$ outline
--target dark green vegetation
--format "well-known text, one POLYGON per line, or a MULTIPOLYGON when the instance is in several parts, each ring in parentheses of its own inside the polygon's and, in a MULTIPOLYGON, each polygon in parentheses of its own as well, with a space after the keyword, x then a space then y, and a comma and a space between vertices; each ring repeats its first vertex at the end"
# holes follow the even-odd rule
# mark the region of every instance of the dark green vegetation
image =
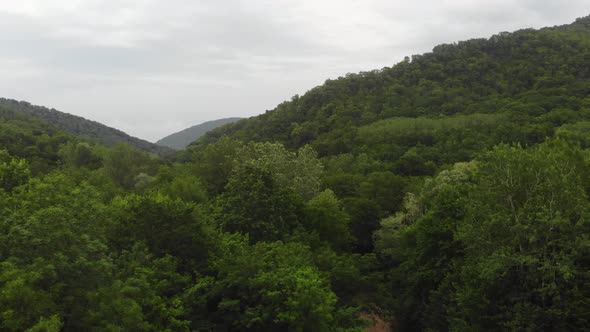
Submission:
POLYGON ((177 155, 175 161, 159 159, 121 144, 108 148, 60 132, 50 125, 3 109, 0 115, 0 227, 0 331, 359 331, 364 327, 357 313, 370 310, 393 321, 396 331, 583 330, 590 320, 590 137, 590 18, 562 27, 504 33, 488 39, 437 46, 432 53, 413 57, 391 68, 333 80, 258 117, 228 125, 210 133, 177 155))
POLYGON ((112 146, 118 143, 126 143, 140 150, 162 156, 172 155, 173 150, 149 142, 129 135, 121 131, 96 122, 81 117, 40 106, 31 105, 30 103, 22 101, 0 98, 0 106, 1 108, 40 119, 68 133, 92 140, 104 145, 112 146))
POLYGON ((209 131, 224 125, 235 122, 242 118, 224 118, 216 120, 209 121, 193 126, 178 132, 165 137, 157 141, 156 144, 177 150, 181 150, 185 148, 190 144, 204 135, 209 131))

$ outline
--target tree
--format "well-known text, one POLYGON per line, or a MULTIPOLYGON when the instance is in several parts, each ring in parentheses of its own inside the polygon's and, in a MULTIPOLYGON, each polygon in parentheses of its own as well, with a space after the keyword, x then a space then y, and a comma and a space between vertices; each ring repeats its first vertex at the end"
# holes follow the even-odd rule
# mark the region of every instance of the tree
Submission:
POLYGON ((84 142, 68 142, 60 147, 60 149, 58 153, 66 166, 74 167, 76 168, 87 167, 91 169, 97 169, 102 165, 102 161, 99 156, 95 154, 93 147, 89 144, 84 142))
POLYGON ((141 172, 149 173, 151 166, 151 160, 149 156, 144 153, 138 151, 123 143, 119 143, 106 151, 104 157, 104 171, 113 181, 123 188, 129 190, 134 189, 137 181, 137 177, 141 172))
POLYGON ((251 241, 272 241, 286 238, 300 223, 299 219, 302 209, 302 204, 299 198, 290 190, 279 185, 270 172, 250 165, 243 165, 232 175, 224 193, 219 197, 216 203, 218 210, 217 218, 225 231, 249 234, 251 241))
POLYGON ((582 320, 590 318, 576 309, 579 302, 588 295, 586 285, 588 279, 587 268, 588 240, 585 235, 589 229, 587 187, 589 175, 585 157, 580 150, 561 141, 551 141, 534 148, 524 149, 518 146, 500 146, 482 157, 481 173, 478 177, 478 188, 471 196, 466 222, 455 235, 465 246, 466 263, 461 272, 462 281, 456 296, 458 309, 455 324, 459 327, 467 325, 477 328, 499 327, 519 329, 525 327, 532 327, 536 329, 576 329, 582 320))
POLYGON ((219 322, 215 328, 224 330, 233 329, 248 331, 269 331, 284 330, 307 331, 351 331, 358 327, 360 322, 354 318, 350 309, 337 306, 337 299, 326 280, 313 265, 311 254, 307 248, 301 244, 276 242, 270 243, 261 242, 251 246, 247 240, 235 235, 224 237, 219 253, 211 259, 211 269, 215 272, 216 280, 204 279, 187 292, 194 298, 205 296, 209 299, 208 314, 217 317, 213 321, 219 322))
POLYGON ((331 190, 325 190, 305 204, 305 217, 303 221, 304 227, 309 231, 316 231, 321 239, 331 244, 336 249, 345 250, 353 241, 352 235, 350 234, 349 227, 350 218, 346 212, 341 207, 342 204, 331 190))
POLYGON ((10 192, 15 188, 26 183, 30 179, 31 174, 26 160, 10 156, 6 150, 0 150, 0 189, 10 192))
POLYGON ((224 189, 226 185, 234 166, 234 160, 239 149, 243 147, 243 143, 227 137, 223 137, 214 143, 206 145, 203 149, 196 151, 193 155, 193 166, 195 170, 195 174, 204 181, 210 194, 215 195, 221 193, 224 189))
POLYGON ((172 256, 156 257, 141 243, 136 243, 129 251, 125 250, 115 259, 112 271, 105 283, 101 284, 96 290, 88 294, 86 313, 83 323, 86 329, 116 331, 189 331, 190 321, 186 320, 187 316, 181 296, 184 289, 190 285, 190 276, 178 273, 178 260, 172 256))
POLYGON ((85 307, 85 295, 100 283, 109 271, 110 261, 101 228, 109 217, 106 209, 100 201, 96 192, 90 186, 77 184, 63 174, 55 173, 40 179, 32 179, 26 184, 14 189, 8 200, 10 208, 6 210, 0 224, 0 260, 2 279, 0 283, 0 309, 6 329, 22 331, 30 328, 39 329, 43 326, 54 328, 62 323, 65 330, 83 327, 84 313, 79 309, 85 307))
POLYGON ((309 146, 304 146, 295 153, 287 150, 282 144, 274 143, 250 143, 237 153, 237 157, 234 163, 234 172, 240 172, 239 168, 246 167, 255 167, 269 172, 275 182, 281 187, 290 189, 304 200, 308 200, 319 193, 320 183, 323 167, 317 156, 316 152, 309 146))
POLYGON ((397 326, 404 330, 425 329, 448 330, 449 309, 453 294, 452 283, 457 282, 457 269, 461 266, 463 254, 462 243, 455 238, 466 212, 465 201, 477 170, 477 163, 456 163, 451 169, 442 171, 437 177, 426 182, 418 195, 408 194, 405 199, 403 209, 394 215, 382 220, 380 227, 375 233, 375 250, 384 269, 388 270, 387 275, 391 293, 394 300, 393 309, 397 326))
POLYGON ((173 255, 181 260, 182 267, 189 270, 205 263, 212 239, 210 227, 201 220, 195 220, 193 216, 194 204, 177 199, 173 199, 158 192, 149 192, 143 195, 132 194, 124 197, 117 198, 112 204, 116 222, 109 226, 109 239, 117 250, 130 250, 136 242, 143 242, 152 254, 158 257, 173 255))
POLYGON ((178 165, 173 168, 165 166, 161 167, 158 175, 154 181, 154 189, 159 191, 172 198, 177 198, 186 202, 201 203, 205 202, 207 199, 207 189, 204 183, 199 178, 192 174, 189 167, 178 165))

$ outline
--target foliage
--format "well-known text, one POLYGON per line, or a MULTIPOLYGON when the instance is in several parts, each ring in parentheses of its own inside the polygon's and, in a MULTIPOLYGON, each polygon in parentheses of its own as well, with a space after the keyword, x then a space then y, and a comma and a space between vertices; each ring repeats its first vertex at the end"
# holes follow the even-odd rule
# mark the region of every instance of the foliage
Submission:
POLYGON ((225 330, 234 329, 248 331, 270 331, 283 330, 306 331, 329 331, 353 329, 358 324, 352 317, 350 309, 337 307, 337 298, 330 289, 327 281, 313 265, 311 251, 301 244, 276 242, 270 243, 260 242, 252 246, 247 245, 247 241, 238 236, 227 236, 221 246, 221 252, 211 259, 212 270, 217 274, 216 282, 211 283, 207 280, 204 285, 197 285, 193 292, 205 292, 205 296, 215 299, 213 314, 225 323, 217 328, 225 330))
POLYGON ((586 260, 589 241, 585 235, 588 231, 587 158, 582 150, 557 139, 527 150, 517 146, 499 146, 481 156, 477 164, 459 164, 449 171, 443 172, 432 182, 425 186, 419 199, 409 198, 405 212, 384 220, 381 229, 377 234, 377 249, 389 266, 392 285, 401 292, 397 294, 400 326, 442 330, 535 329, 546 330, 568 330, 582 328, 587 317, 575 308, 586 298, 586 260))
POLYGON ((11 192, 15 188, 26 183, 29 179, 30 175, 30 171, 26 161, 27 160, 16 158, 11 157, 6 150, 0 150, 0 189, 11 192))

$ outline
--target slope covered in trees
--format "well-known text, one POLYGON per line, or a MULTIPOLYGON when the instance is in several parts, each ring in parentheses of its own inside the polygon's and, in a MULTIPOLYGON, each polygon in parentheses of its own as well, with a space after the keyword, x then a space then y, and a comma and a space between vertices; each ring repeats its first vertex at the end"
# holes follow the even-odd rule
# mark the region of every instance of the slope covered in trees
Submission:
MULTIPOLYGON (((516 126, 520 123, 534 123, 536 127, 518 128, 517 133, 527 135, 529 141, 541 139, 550 132, 550 127, 577 120, 577 113, 588 106, 588 85, 590 53, 590 18, 586 17, 568 25, 538 30, 526 29, 512 33, 504 32, 485 39, 478 39, 436 46, 431 53, 409 57, 392 67, 356 74, 348 74, 335 80, 327 80, 325 84, 312 89, 302 96, 296 96, 264 114, 211 132, 201 142, 210 142, 226 134, 243 140, 278 141, 294 149, 310 143, 323 157, 347 153, 361 153, 378 147, 368 147, 365 135, 371 128, 365 127, 380 121, 382 129, 388 123, 393 125, 398 117, 412 128, 407 118, 419 121, 441 118, 451 120, 453 116, 484 114, 517 116, 517 119, 505 118, 503 123, 494 124, 494 128, 511 122, 516 126)), ((426 133, 417 133, 413 136, 404 128, 406 139, 390 142, 398 145, 419 143, 430 146, 437 143, 426 133)), ((521 139, 514 137, 500 138, 507 142, 521 139)))
POLYGON ((0 112, 0 331, 363 331, 369 311, 392 322, 396 331, 582 330, 588 327, 590 292, 590 104, 589 100, 590 28, 588 17, 562 27, 506 33, 488 39, 436 47, 434 51, 380 71, 354 75, 329 82, 261 116, 231 124, 209 134, 178 155, 177 161, 163 160, 121 143, 109 148, 69 135, 42 121, 9 111, 0 112))
POLYGON ((322 183, 345 201, 357 238, 358 251, 369 253, 372 249, 372 233, 378 226, 379 220, 400 209, 405 193, 421 186, 422 177, 432 175, 454 163, 471 160, 482 151, 501 143, 529 145, 541 143, 546 137, 567 136, 585 142, 585 133, 590 113, 590 19, 586 16, 568 25, 537 30, 529 29, 446 45, 436 46, 431 53, 413 56, 390 68, 357 74, 349 74, 336 80, 332 80, 261 115, 213 130, 188 148, 198 151, 225 135, 243 141, 262 141, 279 142, 292 149, 309 145, 318 152, 326 168, 322 183))
POLYGON ((22 101, 0 98, 0 107, 30 116, 38 118, 47 122, 62 130, 71 134, 95 141, 104 145, 111 146, 117 143, 126 143, 140 150, 160 155, 162 156, 171 154, 172 150, 129 135, 121 131, 96 122, 81 117, 40 106, 31 105, 30 103, 22 101))
POLYGON ((224 118, 219 120, 208 121, 185 129, 176 133, 167 136, 157 141, 156 144, 178 150, 182 150, 191 143, 203 136, 203 135, 209 131, 224 125, 235 122, 242 118, 224 118))
POLYGON ((587 177, 583 171, 587 154, 590 111, 590 18, 586 16, 568 25, 537 30, 529 29, 435 47, 431 53, 413 56, 390 68, 341 77, 293 98, 262 115, 214 130, 188 148, 197 158, 225 137, 242 141, 279 142, 292 150, 308 146, 317 151, 324 167, 321 187, 332 191, 342 205, 353 240, 351 250, 366 257, 377 255, 376 270, 383 274, 389 297, 374 300, 390 311, 400 329, 468 330, 493 329, 573 329, 586 319, 575 307, 586 301, 585 262, 582 247, 588 230, 583 211, 587 201, 587 177), (436 175, 450 177, 447 192, 435 195, 427 191, 436 175), (477 198, 476 193, 490 191, 492 185, 503 191, 495 198, 498 206, 485 206, 490 198, 477 198), (577 195, 584 198, 573 206, 567 201, 577 195), (548 267, 558 263, 566 269, 558 272, 548 267), (486 229, 472 223, 484 222, 491 218, 486 229), (527 164, 528 169, 519 169, 515 160, 527 164), (460 162, 470 162, 462 175, 460 162), (500 250, 492 249, 497 243, 504 243, 500 250), (576 184, 567 182, 575 173, 576 184), (507 285, 515 285, 510 292, 505 292, 507 285), (575 195, 562 199, 572 189, 575 195), (479 248, 489 242, 489 251, 479 248), (544 173, 545 168, 551 168, 555 173, 544 173), (548 165, 540 162, 549 157, 548 165), (582 214, 571 215, 570 209, 582 214), (509 182, 493 184, 493 180, 509 182))

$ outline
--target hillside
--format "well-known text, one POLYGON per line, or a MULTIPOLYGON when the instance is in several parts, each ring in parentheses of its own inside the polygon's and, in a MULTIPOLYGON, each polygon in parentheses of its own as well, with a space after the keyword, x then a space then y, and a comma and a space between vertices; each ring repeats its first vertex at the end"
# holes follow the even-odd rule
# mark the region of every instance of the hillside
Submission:
MULTIPOLYGON (((363 278, 380 277, 384 289, 360 290, 354 296, 369 297, 390 311, 398 330, 494 330, 511 329, 574 330, 583 314, 574 309, 576 301, 586 301, 589 295, 585 238, 590 230, 588 219, 590 176, 587 171, 590 141, 590 16, 562 26, 505 32, 486 38, 436 46, 431 53, 410 56, 393 67, 339 77, 281 104, 267 113, 213 130, 188 147, 193 159, 206 165, 195 166, 212 193, 224 195, 236 185, 223 179, 238 175, 255 182, 219 160, 241 160, 241 145, 281 143, 292 151, 313 148, 322 162, 321 188, 332 191, 342 207, 353 239, 351 251, 368 257, 377 257, 377 264, 363 278), (558 272, 554 266, 569 266, 558 272)), ((252 235, 258 224, 233 228, 252 235)), ((237 215, 249 215, 227 205, 237 215)), ((258 216, 246 223, 268 219, 258 216)))
POLYGON ((191 143, 195 141, 209 131, 229 123, 233 123, 240 120, 242 118, 225 118, 217 120, 209 121, 185 129, 176 133, 167 136, 157 141, 156 144, 178 150, 182 150, 191 143))
MULTIPOLYGON (((428 118, 432 119, 475 114, 502 114, 517 115, 520 120, 516 123, 534 122, 536 126, 529 129, 537 132, 541 139, 552 132, 553 126, 577 120, 581 110, 587 108, 590 102, 587 98, 590 88, 587 83, 590 76, 589 53, 590 18, 586 17, 568 25, 537 30, 525 29, 512 33, 504 32, 485 39, 477 39, 436 46, 431 53, 411 56, 394 66, 357 74, 349 74, 334 80, 327 80, 324 85, 313 88, 302 96, 296 96, 264 114, 210 132, 202 139, 203 143, 212 142, 224 134, 247 141, 279 141, 294 149, 310 143, 323 157, 351 152, 357 153, 376 148, 367 146, 363 140, 372 125, 382 121, 381 125, 394 122, 396 118, 428 118)), ((436 142, 421 142, 428 146, 436 142)), ((513 139, 504 138, 505 143, 513 139)))
POLYGON ((415 55, 392 67, 339 77, 281 104, 266 113, 213 130, 189 146, 188 150, 199 156, 222 137, 248 142, 279 142, 294 150, 309 144, 322 159, 326 172, 323 178, 323 186, 332 190, 347 203, 360 252, 370 252, 373 248, 372 234, 379 226, 380 220, 401 208, 405 194, 420 187, 424 177, 432 176, 456 163, 470 161, 486 150, 503 143, 518 144, 526 146, 542 143, 546 138, 555 136, 575 138, 587 146, 590 142, 586 136, 590 114, 590 17, 585 17, 567 25, 537 30, 527 29, 510 33, 504 32, 486 39, 478 39, 436 46, 431 53, 415 55))
POLYGON ((173 152, 168 148, 159 146, 144 140, 130 136, 122 131, 112 128, 97 122, 85 119, 85 118, 51 109, 41 106, 32 105, 27 102, 8 99, 0 98, 0 107, 44 120, 56 127, 61 129, 71 134, 95 141, 103 145, 111 146, 122 141, 140 150, 160 155, 168 155, 173 152))

